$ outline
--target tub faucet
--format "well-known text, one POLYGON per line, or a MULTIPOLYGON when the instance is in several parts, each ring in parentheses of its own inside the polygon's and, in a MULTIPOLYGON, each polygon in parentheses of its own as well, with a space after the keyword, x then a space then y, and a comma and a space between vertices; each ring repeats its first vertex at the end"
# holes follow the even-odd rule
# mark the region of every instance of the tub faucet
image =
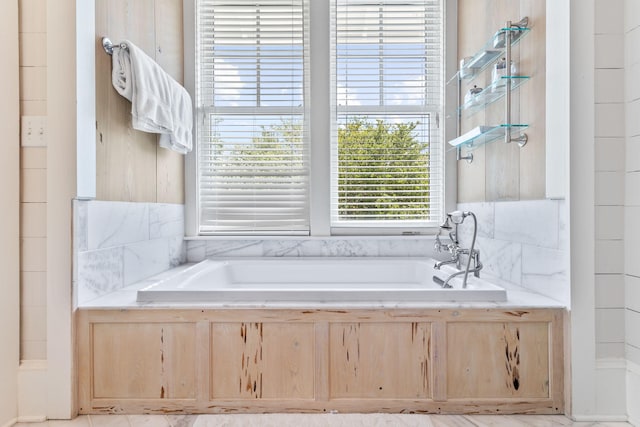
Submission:
POLYGON ((451 255, 451 259, 435 263, 434 268, 439 269, 446 264, 455 264, 458 271, 449 276, 444 282, 443 287, 449 287, 448 282, 455 277, 464 274, 462 287, 466 289, 467 285, 468 272, 472 271, 475 277, 479 277, 479 273, 483 266, 480 261, 478 249, 474 249, 477 233, 477 219, 474 213, 469 211, 456 211, 448 213, 436 236, 435 250, 440 252, 444 249, 448 251, 451 255), (466 249, 460 247, 457 235, 459 225, 470 215, 474 221, 473 236, 470 248, 466 249), (444 245, 440 239, 440 234, 442 230, 449 230, 449 236, 451 243, 444 245), (461 270, 461 260, 460 255, 467 255, 467 260, 465 268, 461 270), (474 268, 470 269, 472 258, 474 262, 474 268))

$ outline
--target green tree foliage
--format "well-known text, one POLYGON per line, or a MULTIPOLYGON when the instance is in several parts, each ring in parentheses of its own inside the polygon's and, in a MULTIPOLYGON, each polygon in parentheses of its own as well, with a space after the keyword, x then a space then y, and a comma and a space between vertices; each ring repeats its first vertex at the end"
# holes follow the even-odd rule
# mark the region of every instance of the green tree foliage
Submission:
POLYGON ((356 118, 349 121, 338 130, 339 152, 339 213, 342 219, 379 220, 426 220, 428 215, 429 161, 427 147, 415 137, 414 132, 419 123, 415 122, 401 123, 389 123, 379 119, 374 121, 363 118, 356 118))
MULTIPOLYGON (((367 118, 354 118, 338 129, 338 171, 339 215, 342 220, 427 220, 429 205, 429 156, 426 144, 420 142, 414 133, 419 122, 391 123, 379 119, 374 121, 367 118)), ((283 176, 276 177, 270 172, 277 164, 292 170, 297 177, 306 167, 299 156, 302 145, 302 125, 295 121, 284 121, 279 124, 263 128, 260 136, 255 138, 250 146, 236 147, 233 157, 235 166, 243 165, 255 174, 256 181, 267 179, 282 180, 283 176)))

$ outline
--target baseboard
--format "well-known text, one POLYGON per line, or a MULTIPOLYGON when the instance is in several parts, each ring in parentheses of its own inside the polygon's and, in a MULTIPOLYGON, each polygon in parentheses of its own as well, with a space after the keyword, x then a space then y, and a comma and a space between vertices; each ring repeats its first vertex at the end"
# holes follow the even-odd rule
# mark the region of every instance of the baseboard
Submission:
POLYGON ((10 427, 14 425, 14 424, 18 422, 18 419, 16 418, 12 419, 11 419, 1 426, 0 427, 10 427))
POLYGON ((24 423, 39 423, 43 422, 47 420, 47 416, 19 416, 17 420, 17 422, 24 423))
POLYGON ((39 422, 46 421, 47 417, 47 360, 27 360, 21 362, 18 372, 18 421, 27 423, 30 422, 39 422))

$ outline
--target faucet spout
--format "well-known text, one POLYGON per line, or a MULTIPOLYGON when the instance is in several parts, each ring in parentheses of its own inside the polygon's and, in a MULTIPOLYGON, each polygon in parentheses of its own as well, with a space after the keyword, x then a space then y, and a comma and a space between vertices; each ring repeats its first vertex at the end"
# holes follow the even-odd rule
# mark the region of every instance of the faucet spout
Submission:
POLYGON ((445 261, 440 261, 435 263, 434 268, 439 270, 443 265, 452 264, 457 264, 458 260, 459 259, 453 258, 445 261))
POLYGON ((433 268, 439 270, 443 265, 450 264, 455 264, 459 270, 448 277, 444 282, 443 287, 451 287, 448 283, 451 279, 459 275, 463 275, 462 288, 467 288, 467 283, 468 275, 470 271, 477 277, 479 277, 479 272, 482 267, 479 257, 479 252, 475 248, 477 233, 477 219, 475 213, 468 211, 455 211, 447 214, 445 222, 441 226, 435 240, 435 248, 439 253, 444 246, 439 238, 442 229, 450 229, 449 235, 451 242, 445 247, 452 255, 451 260, 436 262, 433 268), (459 244, 457 228, 469 215, 473 220, 473 235, 470 248, 466 249, 460 247, 459 244), (460 255, 467 255, 466 265, 464 269, 460 269, 461 260, 460 255), (474 268, 470 269, 472 258, 474 262, 474 268), (451 223, 454 225, 456 231, 452 230, 451 223))

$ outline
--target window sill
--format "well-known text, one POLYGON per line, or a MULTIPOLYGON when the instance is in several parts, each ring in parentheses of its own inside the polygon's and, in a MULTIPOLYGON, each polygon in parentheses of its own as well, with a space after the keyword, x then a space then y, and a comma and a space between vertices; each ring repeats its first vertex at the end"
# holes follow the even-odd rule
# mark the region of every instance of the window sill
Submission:
POLYGON ((376 241, 385 240, 433 240, 435 236, 435 232, 432 234, 402 235, 342 235, 320 236, 262 236, 258 235, 250 236, 236 236, 232 235, 220 236, 185 236, 183 240, 194 241, 206 241, 237 240, 254 241, 258 240, 265 241, 288 240, 301 241, 331 241, 354 240, 376 241))

